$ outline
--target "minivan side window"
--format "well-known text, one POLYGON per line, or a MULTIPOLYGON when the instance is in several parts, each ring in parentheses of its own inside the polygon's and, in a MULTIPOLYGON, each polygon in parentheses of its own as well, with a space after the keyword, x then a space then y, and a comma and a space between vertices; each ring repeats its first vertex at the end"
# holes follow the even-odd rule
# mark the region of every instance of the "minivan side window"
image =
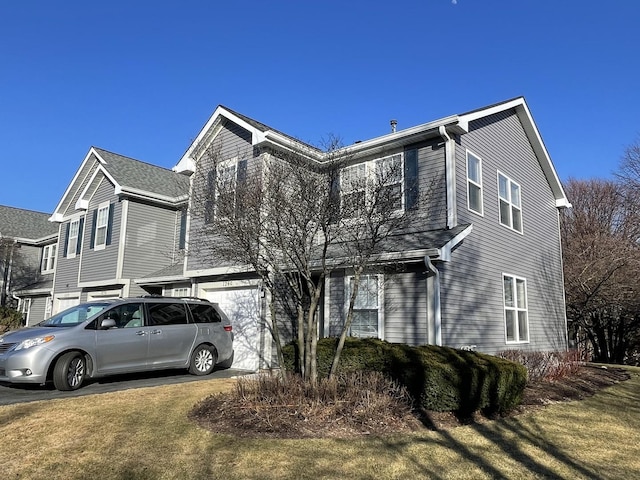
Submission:
POLYGON ((221 322, 221 317, 219 313, 213 306, 204 304, 188 304, 195 323, 214 323, 221 322))
POLYGON ((127 303, 112 308, 101 314, 96 321, 98 327, 104 319, 111 319, 115 321, 115 328, 135 328, 142 327, 144 324, 143 312, 142 305, 138 303, 127 303))
POLYGON ((149 318, 148 325, 164 325, 187 324, 188 322, 186 309, 184 303, 149 303, 148 306, 149 318))

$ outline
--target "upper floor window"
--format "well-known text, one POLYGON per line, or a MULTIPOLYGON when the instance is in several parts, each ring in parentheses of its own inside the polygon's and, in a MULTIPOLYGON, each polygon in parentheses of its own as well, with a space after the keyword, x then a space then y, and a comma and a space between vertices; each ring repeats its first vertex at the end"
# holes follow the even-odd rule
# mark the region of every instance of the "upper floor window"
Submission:
POLYGON ((180 287, 176 288, 172 288, 171 296, 176 297, 186 297, 190 296, 191 292, 191 288, 187 287, 180 287))
POLYGON ((246 173, 247 161, 234 158, 220 162, 215 169, 210 170, 207 175, 207 191, 205 203, 204 219, 206 224, 212 223, 216 214, 234 214, 236 208, 237 192, 237 186, 246 180, 246 173))
POLYGON ((67 237, 65 247, 65 256, 69 258, 73 258, 80 253, 82 233, 83 218, 78 218, 71 220, 67 226, 67 237))
POLYGON ((523 232, 522 219, 521 194, 520 185, 498 171, 499 208, 500 223, 521 233, 523 232))
POLYGON ((529 341, 528 315, 526 284, 526 279, 516 277, 511 275, 503 274, 503 281, 504 303, 505 319, 506 343, 525 343, 529 341))
POLYGON ((55 267, 56 252, 57 248, 56 243, 51 245, 46 245, 43 249, 41 271, 43 273, 50 273, 54 271, 55 267))
POLYGON ((107 243, 107 238, 109 222, 109 218, 110 204, 107 202, 102 204, 98 207, 94 226, 95 230, 94 237, 94 249, 97 250, 104 249, 107 243))
POLYGON ((467 150, 467 187, 468 209, 481 215, 483 214, 482 172, 481 159, 467 150))
POLYGON ((368 211, 374 212, 383 210, 390 211, 401 211, 404 206, 404 178, 403 153, 390 156, 346 167, 340 173, 341 209, 345 217, 357 217, 368 211))
MULTIPOLYGON (((359 285, 354 304, 352 321, 349 334, 354 337, 364 337, 383 338, 381 300, 382 296, 381 287, 381 277, 377 275, 361 275, 359 285)), ((353 287, 354 276, 348 278, 346 301, 348 305, 353 287)))

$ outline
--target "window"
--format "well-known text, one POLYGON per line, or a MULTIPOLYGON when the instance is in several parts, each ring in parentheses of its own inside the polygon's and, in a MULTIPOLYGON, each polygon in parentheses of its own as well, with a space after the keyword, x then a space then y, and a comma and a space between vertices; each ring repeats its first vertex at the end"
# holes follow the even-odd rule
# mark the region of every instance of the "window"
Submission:
POLYGON ((525 279, 505 274, 503 276, 504 301, 505 317, 506 343, 525 343, 529 341, 528 317, 527 304, 526 283, 525 279))
MULTIPOLYGON (((381 320, 380 303, 379 299, 381 298, 380 277, 376 275, 364 275, 360 277, 360 282, 354 305, 352 323, 350 329, 350 335, 354 337, 367 337, 382 338, 381 331, 381 320)), ((348 284, 346 302, 347 308, 349 303, 352 289, 353 277, 349 277, 348 284)))
POLYGON ((404 191, 404 178, 403 157, 402 153, 350 166, 343 169, 340 174, 341 200, 341 210, 346 218, 357 217, 365 213, 367 207, 374 211, 388 210, 399 211, 403 209, 404 191))
POLYGON ((163 325, 186 324, 188 323, 186 309, 184 303, 161 303, 153 304, 148 304, 149 318, 149 325, 163 325))
POLYGON ((234 158, 221 162, 207 174, 207 185, 208 189, 207 198, 205 205, 204 218, 205 224, 209 224, 213 222, 216 215, 228 216, 233 218, 236 213, 236 208, 242 207, 236 204, 238 185, 242 185, 246 182, 247 168, 247 160, 239 160, 236 156, 234 158))
POLYGON ((68 230, 66 248, 66 256, 69 258, 73 258, 79 253, 80 247, 80 218, 73 220, 68 224, 68 230))
POLYGON ((174 288, 173 287, 171 296, 176 297, 186 297, 190 296, 192 290, 188 287, 182 287, 180 288, 174 288))
POLYGON ((213 306, 204 304, 193 304, 189 303, 188 306, 191 312, 193 319, 195 323, 218 323, 222 321, 221 317, 219 313, 213 306))
POLYGON ((95 218, 95 222, 94 249, 97 250, 104 249, 107 243, 108 230, 110 207, 109 203, 101 204, 98 209, 95 218))
POLYGON ((97 320, 97 324, 99 327, 104 319, 111 319, 115 321, 115 328, 136 328, 144 326, 144 318, 142 305, 138 303, 131 303, 117 306, 102 314, 97 320))
POLYGON ((481 215, 483 214, 482 174, 481 162, 480 158, 467 151, 467 187, 468 209, 481 215))
POLYGON ((56 252, 57 248, 55 244, 51 244, 53 245, 48 245, 43 248, 41 271, 43 273, 50 273, 54 271, 55 266, 56 252))
POLYGON ((499 208, 500 216, 500 223, 521 233, 523 232, 522 223, 521 196, 519 185, 498 171, 499 208))

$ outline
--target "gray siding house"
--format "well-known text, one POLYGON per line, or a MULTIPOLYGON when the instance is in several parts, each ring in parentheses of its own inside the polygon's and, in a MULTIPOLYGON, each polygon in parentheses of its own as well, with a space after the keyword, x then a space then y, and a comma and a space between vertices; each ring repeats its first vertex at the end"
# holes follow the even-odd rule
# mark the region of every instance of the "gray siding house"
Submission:
POLYGON ((59 225, 59 244, 54 282, 53 313, 57 312, 83 301, 141 295, 147 293, 132 280, 182 260, 184 220, 188 196, 189 179, 185 176, 166 169, 96 148, 92 146, 50 218, 59 225))
MULTIPOLYGON (((493 353, 509 349, 562 350, 567 348, 566 325, 558 210, 570 206, 524 98, 520 97, 470 112, 454 115, 357 143, 343 149, 351 164, 345 168, 372 167, 383 158, 402 163, 402 178, 397 186, 403 191, 403 212, 411 222, 389 245, 383 257, 397 266, 391 270, 381 264, 364 277, 366 297, 359 300, 358 322, 350 329, 353 336, 373 336, 392 342, 444 345, 493 353), (414 206, 409 193, 416 181, 419 189, 430 189, 428 205, 414 206)), ((207 186, 207 172, 196 172, 203 152, 212 145, 219 144, 219 154, 235 182, 249 169, 258 168, 270 156, 278 156, 280 152, 299 152, 321 163, 329 158, 324 153, 285 134, 220 105, 173 170, 191 175, 191 202, 187 224, 187 254, 182 265, 170 265, 135 282, 149 291, 188 293, 218 302, 232 319, 236 336, 236 367, 254 370, 271 366, 272 349, 266 300, 257 276, 241 265, 229 265, 189 247, 190 242, 197 243, 202 217, 194 214, 196 200, 207 186)), ((326 282, 320 322, 322 336, 336 335, 344 322, 352 272, 345 270, 334 272, 326 282)))
POLYGON ((50 315, 53 283, 57 246, 58 227, 48 222, 49 214, 0 205, 0 305, 17 308, 23 313, 25 324, 29 325, 39 322, 50 315))

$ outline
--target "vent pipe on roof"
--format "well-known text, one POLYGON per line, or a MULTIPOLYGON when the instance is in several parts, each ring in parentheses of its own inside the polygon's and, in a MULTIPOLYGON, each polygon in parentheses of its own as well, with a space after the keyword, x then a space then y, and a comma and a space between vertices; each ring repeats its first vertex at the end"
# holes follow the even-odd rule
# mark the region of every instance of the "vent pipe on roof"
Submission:
POLYGON ((395 133, 397 129, 397 120, 393 119, 391 120, 390 121, 391 129, 391 133, 395 133))

